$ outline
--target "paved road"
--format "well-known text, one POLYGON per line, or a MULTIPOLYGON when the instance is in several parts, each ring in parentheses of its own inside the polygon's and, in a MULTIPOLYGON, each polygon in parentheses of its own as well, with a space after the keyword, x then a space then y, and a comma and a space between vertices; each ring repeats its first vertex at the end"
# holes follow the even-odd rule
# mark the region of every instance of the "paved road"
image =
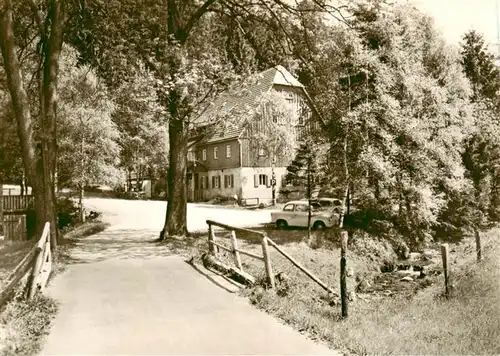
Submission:
MULTIPOLYGON (((74 261, 63 274, 57 276, 48 289, 48 293, 60 301, 60 309, 43 350, 42 355, 143 355, 152 354, 215 355, 256 354, 277 355, 286 354, 315 355, 336 353, 307 339, 270 316, 252 307, 248 301, 219 287, 203 274, 177 256, 169 256, 166 250, 148 242, 158 230, 145 230, 141 227, 152 217, 143 211, 149 203, 137 202, 129 205, 125 211, 113 209, 115 215, 106 217, 113 224, 109 230, 86 239, 76 246, 73 253, 74 261)), ((193 207, 201 209, 199 213, 211 208, 193 207)), ((107 201, 104 205, 118 202, 107 201)))
MULTIPOLYGON (((142 229, 159 232, 162 228, 166 212, 166 202, 160 201, 151 201, 129 200, 107 199, 92 198, 85 201, 88 210, 96 209, 103 212, 106 220, 111 223, 113 229, 142 229)), ((188 204, 187 216, 188 224, 188 229, 190 232, 201 231, 207 231, 206 219, 210 219, 225 223, 242 227, 247 226, 254 226, 271 222, 270 210, 248 210, 209 206, 205 204, 188 204)))

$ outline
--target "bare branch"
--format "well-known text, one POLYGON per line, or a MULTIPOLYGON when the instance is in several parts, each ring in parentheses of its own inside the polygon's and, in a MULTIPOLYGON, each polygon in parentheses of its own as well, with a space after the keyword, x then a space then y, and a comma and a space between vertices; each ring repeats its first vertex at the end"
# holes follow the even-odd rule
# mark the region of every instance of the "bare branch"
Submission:
POLYGON ((38 7, 34 1, 35 0, 28 0, 28 3, 30 7, 34 14, 35 20, 37 24, 39 31, 41 37, 45 37, 45 29, 44 22, 42 18, 41 12, 38 7))

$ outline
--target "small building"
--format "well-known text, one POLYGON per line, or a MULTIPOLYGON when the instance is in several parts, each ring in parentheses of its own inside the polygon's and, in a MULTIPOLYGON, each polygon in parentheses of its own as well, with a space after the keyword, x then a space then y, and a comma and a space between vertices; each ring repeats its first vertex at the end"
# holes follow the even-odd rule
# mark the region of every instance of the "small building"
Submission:
MULTIPOLYGON (((287 166, 294 159, 295 149, 285 154, 275 154, 260 145, 258 133, 262 131, 265 123, 253 118, 254 113, 258 111, 263 97, 271 93, 279 93, 297 114, 282 118, 282 124, 291 130, 296 141, 300 141, 311 116, 307 104, 307 95, 303 85, 282 66, 277 66, 248 79, 238 88, 229 90, 218 97, 200 118, 200 122, 214 127, 198 141, 191 143, 188 154, 188 200, 197 202, 210 200, 218 198, 231 200, 235 198, 244 205, 268 204, 273 200, 273 191, 277 200, 280 188, 283 184, 287 166), (246 115, 246 119, 240 119, 246 115)), ((262 120, 275 120, 277 119, 268 117, 262 120)))

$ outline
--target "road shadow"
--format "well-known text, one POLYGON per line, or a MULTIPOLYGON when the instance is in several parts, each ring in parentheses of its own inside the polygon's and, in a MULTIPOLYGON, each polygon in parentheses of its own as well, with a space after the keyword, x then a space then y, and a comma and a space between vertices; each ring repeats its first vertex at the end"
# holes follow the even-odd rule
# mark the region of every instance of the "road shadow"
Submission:
MULTIPOLYGON (((208 236, 206 232, 192 232, 189 237, 180 239, 170 238, 162 242, 158 241, 158 230, 125 229, 108 229, 94 235, 76 239, 72 239, 71 246, 64 257, 65 262, 69 265, 104 261, 110 259, 150 259, 163 256, 180 255, 187 257, 192 256, 200 252, 208 250, 208 236)), ((293 229, 279 230, 270 226, 252 227, 252 230, 266 233, 272 240, 278 244, 297 243, 303 241, 307 236, 307 229, 293 229)), ((261 235, 243 231, 237 231, 238 240, 251 244, 261 244, 261 235)), ((229 239, 230 231, 216 230, 216 236, 222 239, 229 239)), ((327 232, 314 232, 322 235, 327 232)))
POLYGON ((158 242, 158 231, 150 230, 114 229, 112 230, 106 230, 97 234, 83 238, 74 240, 71 249, 66 259, 67 264, 74 264, 96 262, 115 258, 122 259, 130 259, 134 258, 141 259, 148 259, 163 256, 169 256, 173 254, 166 244, 158 242))
POLYGON ((201 275, 208 279, 211 282, 217 286, 225 290, 230 293, 236 293, 240 290, 242 286, 238 285, 233 281, 222 275, 210 269, 203 267, 197 265, 188 261, 184 261, 192 268, 201 275))

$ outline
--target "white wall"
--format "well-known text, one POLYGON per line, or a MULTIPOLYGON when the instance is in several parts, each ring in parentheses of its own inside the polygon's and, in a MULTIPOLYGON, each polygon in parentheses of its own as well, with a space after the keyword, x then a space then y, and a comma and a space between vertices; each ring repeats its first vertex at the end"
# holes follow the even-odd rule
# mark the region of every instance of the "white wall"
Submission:
MULTIPOLYGON (((270 185, 269 187, 262 185, 255 187, 254 179, 255 175, 264 174, 268 175, 268 179, 271 180, 272 171, 271 167, 263 167, 257 168, 243 167, 241 170, 242 198, 250 199, 255 198, 259 198, 259 203, 270 203, 272 200, 272 188, 270 185)), ((275 167, 274 169, 276 180, 276 185, 275 189, 276 193, 276 198, 278 198, 280 189, 282 185, 282 179, 286 173, 286 167, 275 167)))

